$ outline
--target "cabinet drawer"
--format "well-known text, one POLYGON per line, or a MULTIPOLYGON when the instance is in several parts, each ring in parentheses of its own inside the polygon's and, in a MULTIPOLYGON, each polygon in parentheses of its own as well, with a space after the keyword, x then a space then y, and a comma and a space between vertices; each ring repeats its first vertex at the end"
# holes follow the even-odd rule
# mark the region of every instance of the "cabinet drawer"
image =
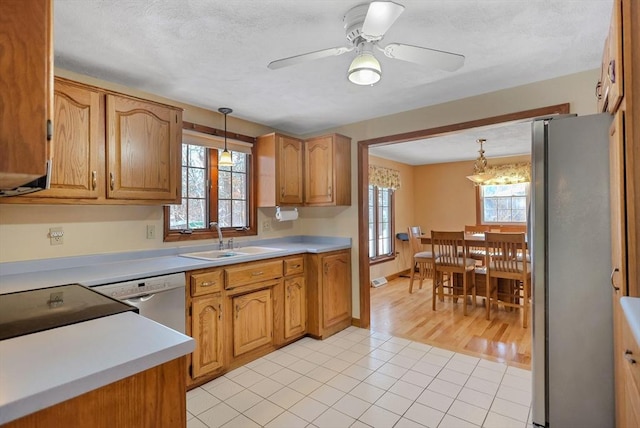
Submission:
POLYGON ((216 270, 216 271, 200 273, 191 275, 190 283, 192 296, 197 296, 220 291, 223 287, 223 281, 222 270, 216 270))
POLYGON ((283 264, 281 258, 279 260, 249 264, 236 267, 232 267, 225 270, 226 274, 226 283, 225 288, 229 289, 234 288, 239 286, 282 277, 283 271, 283 264))
POLYGON ((284 276, 287 276, 304 273, 304 259, 301 255, 300 257, 290 258, 284 260, 284 276))

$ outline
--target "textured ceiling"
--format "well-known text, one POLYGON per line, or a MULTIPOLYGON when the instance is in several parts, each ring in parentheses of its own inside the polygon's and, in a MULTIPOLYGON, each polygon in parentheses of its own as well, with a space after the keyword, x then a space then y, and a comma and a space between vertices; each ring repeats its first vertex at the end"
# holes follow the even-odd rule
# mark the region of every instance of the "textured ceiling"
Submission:
POLYGON ((452 73, 388 58, 374 50, 383 70, 382 80, 373 87, 360 87, 347 82, 346 72, 355 52, 277 70, 269 70, 266 65, 274 60, 325 48, 347 46, 341 17, 360 1, 325 0, 54 0, 55 66, 212 110, 225 106, 233 108, 235 116, 290 133, 304 135, 347 124, 599 67, 601 53, 611 13, 612 0, 397 0, 407 8, 387 33, 381 44, 395 42, 460 53, 466 56, 465 66, 452 73))

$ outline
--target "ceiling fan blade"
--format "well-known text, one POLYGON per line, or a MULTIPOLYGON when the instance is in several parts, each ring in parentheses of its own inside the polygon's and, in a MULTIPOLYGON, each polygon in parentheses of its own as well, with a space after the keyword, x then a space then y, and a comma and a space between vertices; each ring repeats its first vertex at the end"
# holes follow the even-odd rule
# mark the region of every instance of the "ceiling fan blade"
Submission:
POLYGON ((391 1, 374 1, 369 6, 362 28, 363 37, 369 41, 380 40, 402 13, 406 7, 391 1))
POLYGON ((387 57, 415 63, 441 69, 448 71, 455 71, 464 65, 465 57, 459 54, 432 49, 397 43, 391 43, 383 48, 379 48, 387 57))
POLYGON ((307 53, 273 61, 268 64, 268 68, 273 70, 294 65, 305 62, 319 59, 331 56, 337 56, 353 50, 355 47, 334 47, 336 48, 331 48, 307 53))

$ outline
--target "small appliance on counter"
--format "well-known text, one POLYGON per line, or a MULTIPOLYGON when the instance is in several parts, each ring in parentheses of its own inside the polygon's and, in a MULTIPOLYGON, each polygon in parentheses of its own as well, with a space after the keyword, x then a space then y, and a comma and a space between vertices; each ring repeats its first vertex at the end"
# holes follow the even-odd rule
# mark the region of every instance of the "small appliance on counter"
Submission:
POLYGON ((0 294, 0 340, 7 339, 112 315, 129 311, 140 312, 137 308, 124 302, 120 301, 78 284, 71 284, 5 294, 0 294))

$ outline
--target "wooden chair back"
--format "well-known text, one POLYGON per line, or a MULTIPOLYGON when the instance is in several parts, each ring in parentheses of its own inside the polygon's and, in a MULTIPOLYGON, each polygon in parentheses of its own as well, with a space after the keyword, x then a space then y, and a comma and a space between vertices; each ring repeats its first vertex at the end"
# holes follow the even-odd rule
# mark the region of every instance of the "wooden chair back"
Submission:
POLYGON ((417 253, 424 251, 422 243, 420 239, 422 235, 420 226, 409 226, 408 229, 408 236, 413 256, 417 253))
POLYGON ((464 238, 464 232, 451 231, 431 231, 432 253, 438 255, 436 262, 436 266, 443 267, 455 267, 459 266, 464 267, 466 264, 466 250, 464 238))
POLYGON ((501 225, 499 226, 499 230, 500 232, 513 233, 526 233, 526 225, 501 225))
POLYGON ((487 232, 485 235, 485 249, 490 258, 487 264, 488 274, 493 277, 522 280, 528 273, 528 265, 522 261, 522 253, 526 246, 524 233, 499 233, 487 232))
POLYGON ((493 228, 489 225, 465 225, 464 233, 479 233, 490 232, 493 228))

